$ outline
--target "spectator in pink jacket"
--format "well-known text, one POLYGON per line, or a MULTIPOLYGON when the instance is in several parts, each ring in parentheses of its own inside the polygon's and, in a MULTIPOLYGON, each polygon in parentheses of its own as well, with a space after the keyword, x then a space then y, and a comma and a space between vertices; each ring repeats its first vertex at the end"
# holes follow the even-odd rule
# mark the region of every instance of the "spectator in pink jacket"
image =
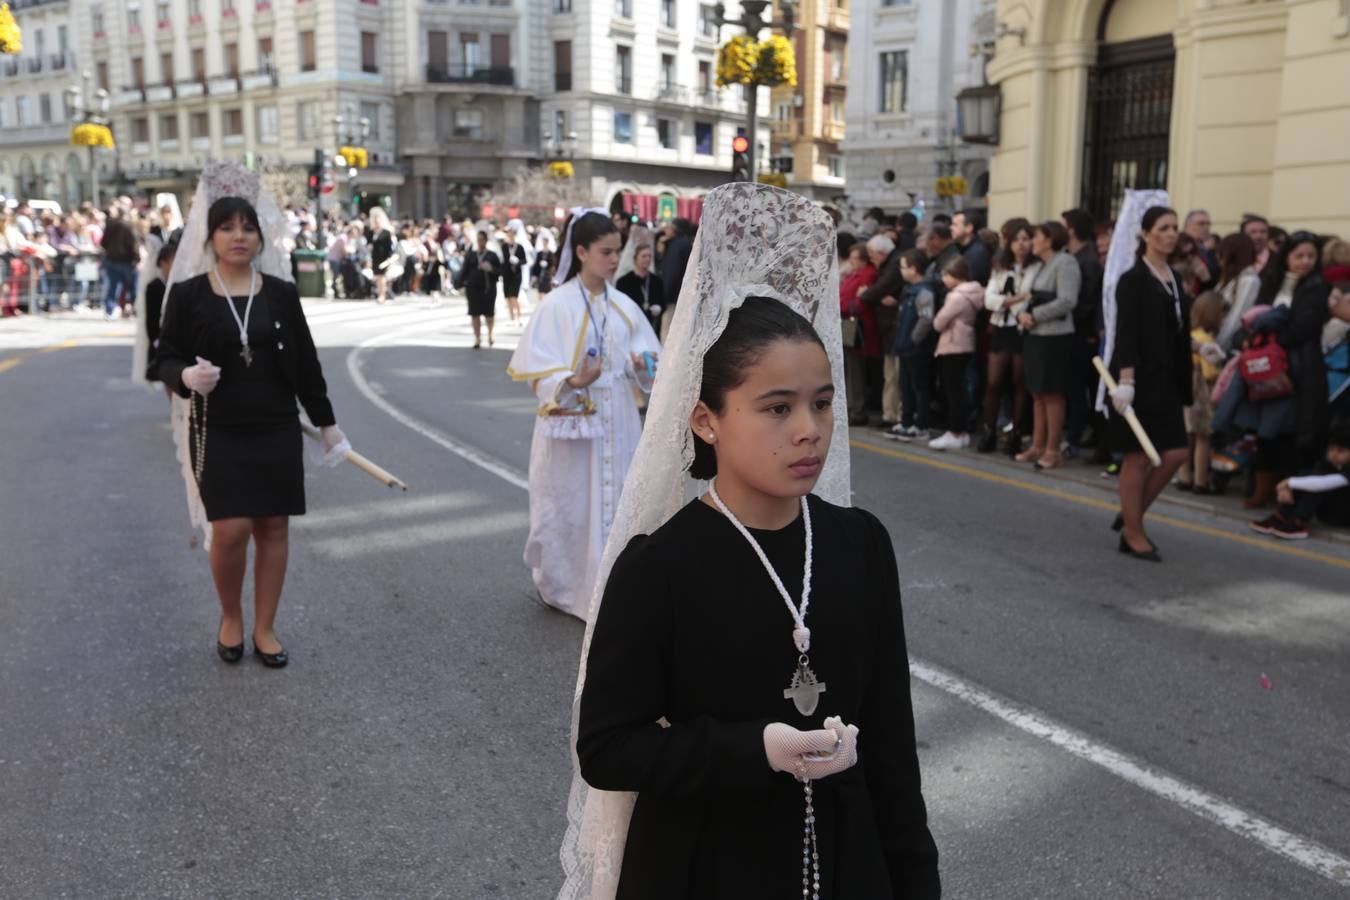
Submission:
POLYGON ((969 264, 963 256, 954 256, 944 263, 941 277, 947 289, 946 299, 934 319, 934 328, 939 334, 936 352, 940 368, 940 376, 947 403, 948 431, 928 443, 930 448, 940 450, 969 448, 970 438, 966 430, 967 412, 965 374, 976 349, 976 318, 984 303, 984 288, 973 279, 969 264))

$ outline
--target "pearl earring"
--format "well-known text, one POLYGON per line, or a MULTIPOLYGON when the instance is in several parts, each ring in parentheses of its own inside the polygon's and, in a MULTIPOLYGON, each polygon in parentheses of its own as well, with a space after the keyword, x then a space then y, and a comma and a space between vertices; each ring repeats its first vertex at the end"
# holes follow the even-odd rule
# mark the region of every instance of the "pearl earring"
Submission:
POLYGON ((715 441, 715 435, 713 432, 709 432, 708 435, 708 441, 711 442, 715 441))

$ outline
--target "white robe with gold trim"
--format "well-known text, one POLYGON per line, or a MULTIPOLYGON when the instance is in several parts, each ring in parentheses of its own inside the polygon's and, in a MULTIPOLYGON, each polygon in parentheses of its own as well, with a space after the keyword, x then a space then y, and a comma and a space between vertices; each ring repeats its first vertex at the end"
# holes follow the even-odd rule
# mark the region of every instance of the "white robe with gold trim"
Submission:
POLYGON ((587 616, 603 552, 625 478, 640 437, 641 421, 635 399, 636 380, 631 354, 660 351, 657 336, 637 305, 610 284, 606 295, 589 298, 591 315, 587 315, 587 294, 575 278, 552 290, 535 309, 507 369, 514 380, 529 382, 540 403, 533 434, 529 470, 530 528, 523 557, 545 602, 584 620, 587 616), (569 390, 562 382, 578 370, 589 349, 600 350, 597 327, 604 328, 603 374, 589 387, 588 397, 569 390), (575 408, 589 401, 595 414, 582 416, 549 416, 550 411, 575 408))

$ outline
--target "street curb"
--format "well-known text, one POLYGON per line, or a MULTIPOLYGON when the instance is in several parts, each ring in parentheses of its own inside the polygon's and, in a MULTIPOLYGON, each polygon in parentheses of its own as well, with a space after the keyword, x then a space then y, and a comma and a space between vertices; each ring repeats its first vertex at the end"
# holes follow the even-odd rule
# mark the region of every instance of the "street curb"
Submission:
MULTIPOLYGON (((925 441, 898 442, 882 437, 878 430, 869 426, 850 428, 850 438, 885 447, 895 445, 932 458, 954 458, 973 463, 982 463, 1005 470, 1033 474, 1039 477, 1093 488, 1114 496, 1117 492, 1115 479, 1104 479, 1097 477, 1099 469, 1067 459, 1064 468, 1038 471, 1010 459, 1001 453, 980 454, 969 450, 935 451, 928 448, 925 441), (1071 467, 1085 473, 1090 471, 1092 476, 1078 475, 1068 471, 1071 467)), ((1254 517, 1252 512, 1175 496, 1175 491, 1169 490, 1160 495, 1156 503, 1244 523, 1250 522, 1254 517)), ((1350 547, 1350 531, 1318 525, 1310 537, 1350 547)))

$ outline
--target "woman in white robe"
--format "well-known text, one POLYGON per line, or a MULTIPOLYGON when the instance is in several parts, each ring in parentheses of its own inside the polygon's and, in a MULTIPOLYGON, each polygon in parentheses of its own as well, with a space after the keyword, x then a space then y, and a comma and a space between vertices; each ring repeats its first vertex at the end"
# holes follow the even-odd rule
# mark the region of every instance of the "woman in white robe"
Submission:
POLYGON ((646 364, 659 351, 659 341, 638 306, 611 283, 619 261, 619 234, 605 210, 576 210, 568 230, 558 268, 568 277, 543 299, 528 324, 507 370, 513 380, 529 382, 539 402, 529 464, 530 528, 524 554, 543 602, 584 620, 587 615, 605 543, 615 515, 624 481, 642 430, 635 390, 650 391, 652 374, 646 364))

